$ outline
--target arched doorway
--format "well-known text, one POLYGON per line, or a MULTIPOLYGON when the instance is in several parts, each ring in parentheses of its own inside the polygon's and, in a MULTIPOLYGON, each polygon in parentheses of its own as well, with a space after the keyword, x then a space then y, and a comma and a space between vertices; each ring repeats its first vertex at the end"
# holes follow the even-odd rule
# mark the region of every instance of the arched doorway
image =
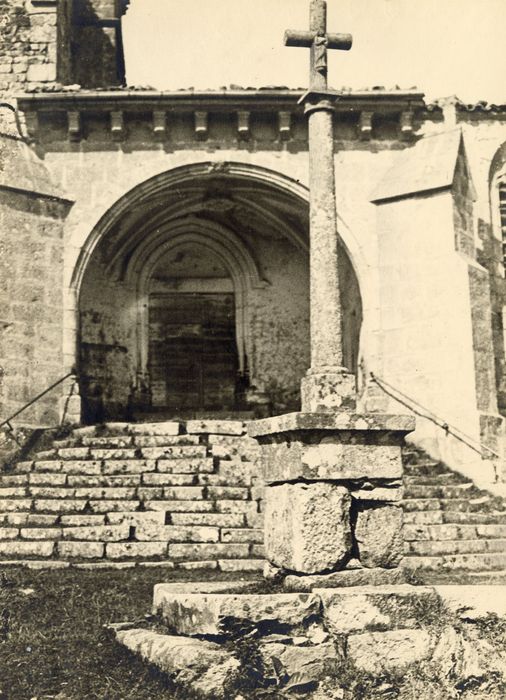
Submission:
MULTIPOLYGON (((220 167, 188 166, 177 180, 174 172, 159 176, 129 193, 107 216, 87 253, 79 279, 79 340, 81 386, 85 422, 152 414, 173 415, 249 411, 257 416, 300 409, 300 381, 309 366, 309 280, 307 200, 276 183, 277 175, 264 170, 255 178, 255 169, 235 163, 220 167)), ((362 314, 362 304, 357 279, 350 259, 343 245, 340 259, 342 288, 344 353, 347 366, 356 371, 362 314)))

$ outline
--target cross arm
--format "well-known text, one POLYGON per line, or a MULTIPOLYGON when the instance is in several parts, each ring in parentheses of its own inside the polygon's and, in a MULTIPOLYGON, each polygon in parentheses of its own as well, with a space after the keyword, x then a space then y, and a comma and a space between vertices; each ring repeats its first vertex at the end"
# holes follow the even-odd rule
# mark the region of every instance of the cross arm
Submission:
MULTIPOLYGON (((285 32, 284 39, 284 45, 291 47, 311 47, 318 33, 311 31, 305 31, 289 30, 285 32)), ((327 41, 327 48, 331 49, 350 50, 352 46, 352 34, 334 33, 325 34, 327 41)))

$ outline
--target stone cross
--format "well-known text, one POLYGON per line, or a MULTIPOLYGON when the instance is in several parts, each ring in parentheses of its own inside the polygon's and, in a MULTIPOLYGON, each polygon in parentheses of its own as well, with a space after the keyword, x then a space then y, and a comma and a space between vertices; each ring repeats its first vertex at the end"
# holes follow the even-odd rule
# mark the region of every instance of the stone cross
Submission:
POLYGON ((327 34, 327 5, 323 0, 312 0, 310 11, 310 31, 289 30, 285 32, 285 45, 290 46, 311 48, 310 86, 310 90, 327 90, 327 49, 350 50, 352 43, 352 38, 350 34, 327 34))
POLYGON ((326 3, 322 0, 312 0, 310 11, 310 31, 288 31, 285 35, 286 46, 311 47, 310 88, 302 98, 308 118, 310 174, 310 274, 311 334, 311 367, 301 384, 302 410, 312 412, 325 412, 352 407, 355 393, 354 379, 343 366, 342 333, 341 329, 342 321, 338 269, 338 244, 335 190, 333 131, 334 103, 338 93, 327 91, 327 49, 351 49, 352 37, 347 34, 327 34, 326 3))

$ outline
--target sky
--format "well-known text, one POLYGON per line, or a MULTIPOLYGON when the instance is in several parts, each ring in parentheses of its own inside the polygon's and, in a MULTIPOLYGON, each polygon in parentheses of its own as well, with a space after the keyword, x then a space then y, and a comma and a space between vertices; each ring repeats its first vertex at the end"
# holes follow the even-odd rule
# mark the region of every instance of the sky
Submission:
MULTIPOLYGON (((506 103, 506 0, 328 0, 328 28, 330 32, 349 32, 354 36, 352 51, 332 51, 329 63, 329 84, 336 88, 346 87, 359 89, 376 86, 421 89, 429 99, 456 95, 466 102, 485 101, 506 103)), ((128 84, 165 89, 194 88, 201 89, 235 85, 246 87, 275 86, 306 87, 308 80, 309 50, 283 47, 284 29, 308 29, 309 0, 132 0, 123 22, 128 84)))

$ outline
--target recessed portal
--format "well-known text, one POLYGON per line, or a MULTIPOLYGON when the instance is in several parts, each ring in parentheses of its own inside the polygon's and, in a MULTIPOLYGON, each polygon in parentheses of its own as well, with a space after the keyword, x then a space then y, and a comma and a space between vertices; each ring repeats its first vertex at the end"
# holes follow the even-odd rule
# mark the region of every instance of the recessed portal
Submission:
POLYGON ((236 388, 239 367, 236 334, 235 298, 233 283, 223 262, 207 248, 195 243, 185 243, 162 257, 156 266, 149 285, 148 360, 148 371, 151 396, 151 405, 154 410, 168 410, 173 413, 182 413, 212 410, 234 410, 236 403, 236 388))

